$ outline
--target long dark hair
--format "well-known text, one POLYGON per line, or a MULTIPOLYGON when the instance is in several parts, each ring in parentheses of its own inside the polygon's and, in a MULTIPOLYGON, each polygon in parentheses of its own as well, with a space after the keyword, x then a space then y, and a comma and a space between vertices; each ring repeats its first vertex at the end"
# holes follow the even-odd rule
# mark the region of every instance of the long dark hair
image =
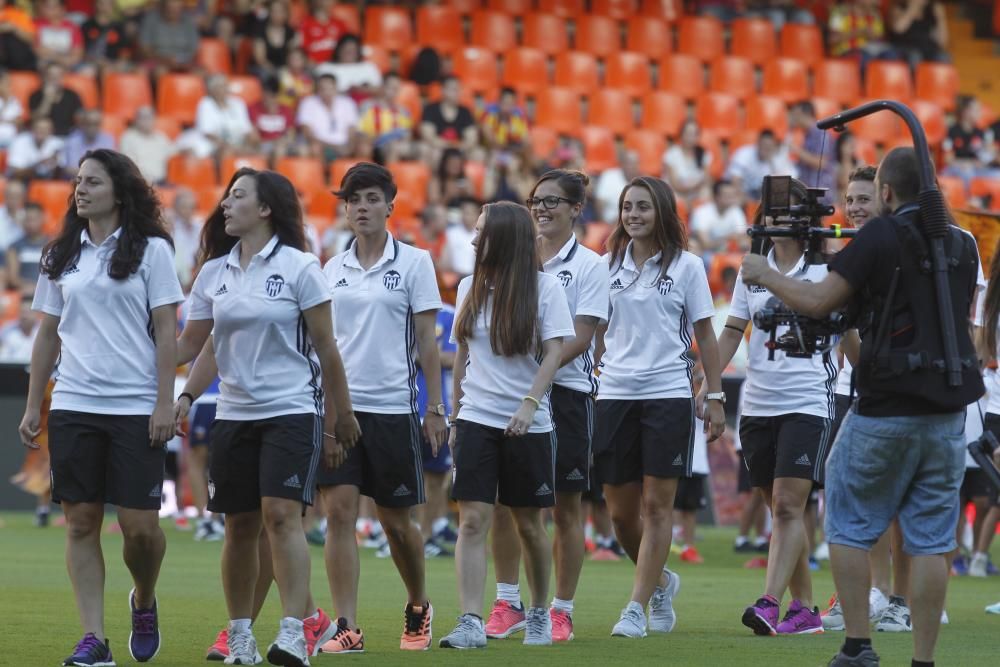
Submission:
MULTIPOLYGON (((108 275, 114 280, 124 280, 137 271, 142 261, 149 237, 163 238, 172 245, 172 240, 164 225, 159 198, 131 159, 121 153, 106 149, 88 151, 81 159, 79 165, 91 159, 100 163, 107 172, 118 207, 118 216, 121 232, 108 266, 108 275)), ((41 269, 52 281, 58 279, 67 267, 78 260, 81 248, 81 232, 88 227, 89 221, 78 214, 75 191, 70 195, 61 233, 44 248, 41 269)))
MULTIPOLYGON (((536 191, 540 184, 549 180, 553 180, 567 198, 571 200, 574 205, 578 204, 582 207, 586 203, 588 185, 590 181, 588 175, 579 170, 557 169, 552 169, 545 172, 537 181, 532 188, 529 197, 533 199, 536 191)), ((577 222, 574 217, 573 223, 577 222)))
POLYGON ((495 354, 508 357, 535 353, 538 343, 538 273, 540 265, 536 244, 536 229, 527 207, 509 202, 498 202, 484 205, 485 223, 479 236, 471 288, 462 305, 456 320, 456 338, 463 343, 472 336, 477 318, 483 313, 492 290, 492 310, 489 322, 489 333, 491 348, 495 354))
POLYGON ((997 336, 998 318, 1000 318, 1000 241, 998 241, 993 254, 991 262, 988 285, 985 298, 983 321, 980 333, 981 345, 984 349, 982 351, 987 361, 995 361, 997 354, 997 336))
POLYGON ((233 174, 221 199, 203 225, 197 263, 200 267, 204 262, 227 255, 240 239, 225 233, 225 220, 222 203, 228 197, 233 186, 238 179, 247 175, 255 180, 257 200, 271 210, 269 221, 281 244, 303 251, 307 251, 307 246, 301 205, 294 186, 285 176, 272 171, 261 171, 247 167, 242 167, 233 174))
POLYGON ((607 242, 610 259, 609 265, 613 271, 621 268, 627 247, 631 239, 625 229, 622 219, 623 206, 627 192, 634 187, 642 187, 650 193, 655 215, 653 242, 657 251, 661 252, 660 271, 656 282, 663 278, 676 256, 687 248, 688 242, 685 226, 678 215, 675 195, 671 187, 661 179, 645 176, 640 176, 631 180, 621 193, 619 199, 618 220, 607 242))

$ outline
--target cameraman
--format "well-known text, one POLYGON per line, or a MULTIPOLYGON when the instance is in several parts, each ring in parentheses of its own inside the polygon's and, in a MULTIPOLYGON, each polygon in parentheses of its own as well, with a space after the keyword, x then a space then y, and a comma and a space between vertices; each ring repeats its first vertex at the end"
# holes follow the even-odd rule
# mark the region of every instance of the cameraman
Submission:
POLYGON ((872 647, 867 616, 869 580, 868 553, 898 512, 906 551, 912 556, 911 583, 915 667, 932 665, 948 578, 947 554, 956 547, 954 528, 959 513, 958 494, 964 471, 964 407, 984 393, 966 320, 974 300, 978 257, 973 240, 953 226, 944 246, 955 264, 947 276, 952 292, 954 328, 963 364, 962 386, 948 387, 943 374, 922 366, 895 373, 883 361, 894 360, 917 340, 935 341, 909 357, 934 362, 943 358, 931 275, 920 270, 913 224, 918 221, 919 164, 913 148, 896 148, 886 155, 876 174, 876 193, 882 203, 882 216, 868 223, 830 265, 830 272, 821 283, 807 283, 789 278, 770 268, 762 257, 747 255, 741 268, 745 283, 766 287, 791 308, 810 317, 822 318, 853 300, 871 320, 862 334, 861 360, 856 375, 859 396, 843 424, 828 461, 826 532, 830 545, 834 578, 844 611, 847 639, 830 664, 836 667, 880 664, 872 647), (874 349, 880 343, 887 343, 884 350, 874 349))

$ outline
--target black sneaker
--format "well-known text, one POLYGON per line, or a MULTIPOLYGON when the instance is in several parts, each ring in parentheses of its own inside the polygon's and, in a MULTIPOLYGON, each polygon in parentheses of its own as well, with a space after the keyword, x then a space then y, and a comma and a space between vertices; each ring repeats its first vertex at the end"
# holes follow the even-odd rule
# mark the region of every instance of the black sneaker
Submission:
POLYGON ((880 663, 879 656, 870 648, 865 648, 856 657, 850 657, 846 655, 841 651, 828 663, 828 667, 879 667, 880 663))
POLYGON ((620 557, 624 557, 627 555, 624 549, 621 545, 616 539, 611 539, 607 548, 620 557))
POLYGON ((733 550, 736 553, 752 553, 757 552, 757 550, 753 543, 748 540, 741 543, 734 543, 733 550))
POLYGON ((435 538, 432 537, 425 542, 424 551, 425 558, 437 558, 441 557, 446 558, 450 558, 454 556, 454 553, 448 549, 435 538))
POLYGON ((71 666, 82 667, 116 667, 107 638, 102 642, 92 633, 86 633, 76 646, 73 654, 64 660, 63 665, 67 667, 71 666))
POLYGON ((36 511, 34 523, 35 527, 41 527, 43 528, 49 526, 50 512, 47 507, 44 511, 36 511))

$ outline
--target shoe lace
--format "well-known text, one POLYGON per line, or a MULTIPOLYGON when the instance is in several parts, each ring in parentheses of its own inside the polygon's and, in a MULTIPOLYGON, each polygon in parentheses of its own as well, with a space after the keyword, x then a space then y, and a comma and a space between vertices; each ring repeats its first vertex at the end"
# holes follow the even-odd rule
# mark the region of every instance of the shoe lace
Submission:
POLYGON ((341 646, 346 648, 351 642, 349 634, 351 629, 345 623, 341 624, 338 620, 337 630, 332 639, 334 641, 340 644, 341 646))
POLYGON ((478 633, 480 629, 479 623, 476 618, 467 614, 459 617, 457 630, 472 633, 478 633))
POLYGON ((427 609, 425 606, 420 613, 416 613, 413 607, 409 605, 405 609, 404 634, 413 635, 419 634, 421 630, 427 615, 427 609))
POLYGON ((76 646, 74 655, 89 655, 96 651, 104 648, 104 644, 92 633, 87 633, 76 646))
POLYGON ((795 609, 789 608, 786 613, 782 619, 782 622, 786 622, 795 618, 800 613, 801 609, 795 609))
POLYGON ((276 639, 276 643, 287 645, 294 645, 299 641, 305 638, 297 632, 295 628, 281 626, 276 639))
POLYGON ((138 610, 132 613, 132 622, 133 632, 140 634, 153 634, 156 629, 156 614, 151 610, 138 610))
POLYGON ((231 655, 243 655, 251 652, 254 641, 251 632, 230 632, 228 638, 228 647, 231 655))

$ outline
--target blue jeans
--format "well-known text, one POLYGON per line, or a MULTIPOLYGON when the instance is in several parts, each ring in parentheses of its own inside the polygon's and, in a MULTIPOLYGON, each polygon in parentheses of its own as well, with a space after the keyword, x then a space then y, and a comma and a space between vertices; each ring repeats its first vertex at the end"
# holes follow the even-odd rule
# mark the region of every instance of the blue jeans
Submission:
POLYGON ((827 463, 826 474, 826 533, 829 543, 869 550, 889 526, 893 518, 898 515, 903 535, 904 551, 913 556, 944 554, 956 548, 955 531, 959 513, 959 491, 965 472, 964 411, 949 414, 905 417, 862 417, 852 409, 843 422, 827 463))

